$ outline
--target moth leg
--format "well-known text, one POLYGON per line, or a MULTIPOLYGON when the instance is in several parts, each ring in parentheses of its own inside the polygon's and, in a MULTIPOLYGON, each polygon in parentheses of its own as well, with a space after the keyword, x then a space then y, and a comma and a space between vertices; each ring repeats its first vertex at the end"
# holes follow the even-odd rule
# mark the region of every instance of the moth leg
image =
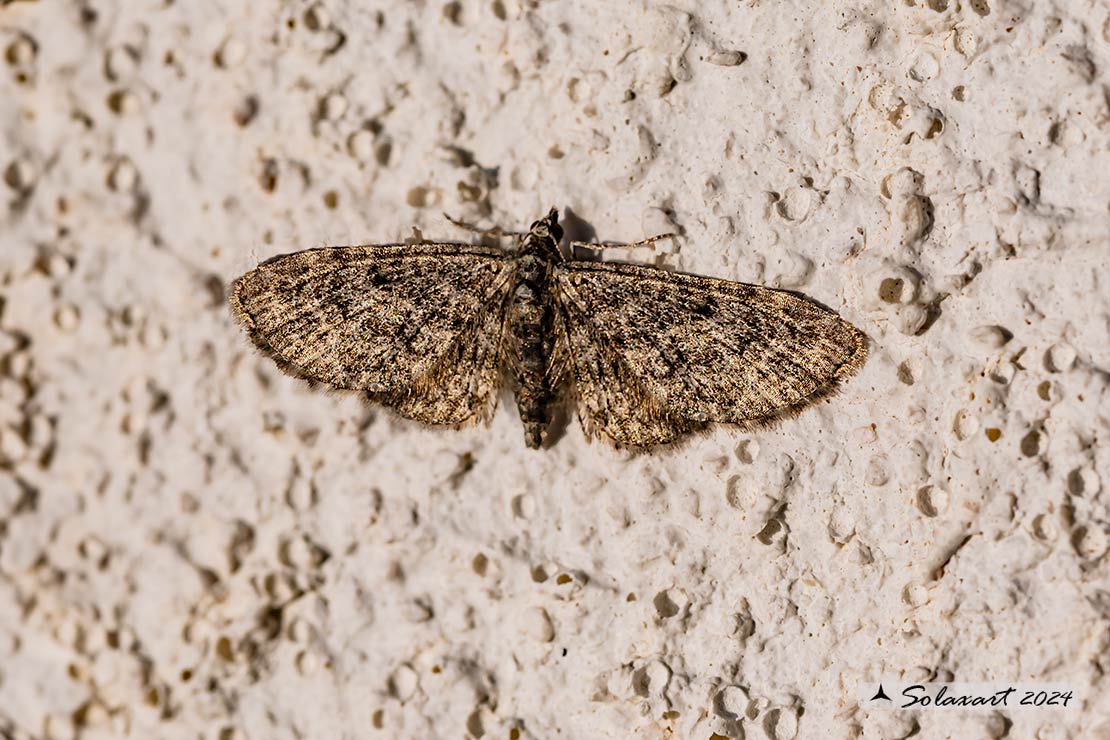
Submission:
POLYGON ((485 236, 497 238, 505 236, 512 236, 520 238, 526 235, 524 232, 510 231, 503 229, 499 226, 488 228, 482 228, 461 220, 457 219, 444 212, 444 217, 451 223, 456 226, 465 230, 485 236))
POLYGON ((582 247, 593 250, 612 249, 616 248, 623 249, 629 249, 649 245, 661 240, 677 238, 678 234, 670 232, 656 235, 630 243, 602 242, 598 243, 578 241, 570 241, 570 247, 572 251, 572 256, 576 254, 575 249, 582 247))
POLYGON ((437 243, 433 240, 427 239, 416 225, 411 226, 411 235, 403 240, 405 245, 423 245, 437 243))

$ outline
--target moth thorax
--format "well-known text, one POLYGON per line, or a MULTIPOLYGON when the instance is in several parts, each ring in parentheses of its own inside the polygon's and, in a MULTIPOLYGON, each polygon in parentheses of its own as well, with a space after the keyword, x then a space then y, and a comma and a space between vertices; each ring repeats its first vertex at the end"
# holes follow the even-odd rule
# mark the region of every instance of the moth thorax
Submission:
POLYGON ((547 262, 540 256, 533 254, 527 254, 520 259, 519 274, 522 281, 533 284, 537 284, 543 281, 547 272, 547 262))

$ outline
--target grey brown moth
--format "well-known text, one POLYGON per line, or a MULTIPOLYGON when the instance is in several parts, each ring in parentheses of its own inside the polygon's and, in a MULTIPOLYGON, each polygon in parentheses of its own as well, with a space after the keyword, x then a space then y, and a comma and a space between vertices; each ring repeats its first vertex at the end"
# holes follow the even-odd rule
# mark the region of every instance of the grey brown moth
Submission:
POLYGON ((430 424, 459 426, 491 417, 501 385, 511 382, 528 447, 542 446, 560 389, 567 386, 586 434, 601 433, 617 445, 643 448, 668 443, 712 421, 759 427, 799 412, 830 393, 865 362, 868 347, 863 333, 831 311, 791 292, 626 263, 566 260, 559 248, 563 233, 555 208, 518 237, 518 248, 511 252, 463 243, 421 243, 317 248, 275 257, 235 280, 229 301, 254 343, 286 372, 336 388, 360 391, 405 417, 430 424))

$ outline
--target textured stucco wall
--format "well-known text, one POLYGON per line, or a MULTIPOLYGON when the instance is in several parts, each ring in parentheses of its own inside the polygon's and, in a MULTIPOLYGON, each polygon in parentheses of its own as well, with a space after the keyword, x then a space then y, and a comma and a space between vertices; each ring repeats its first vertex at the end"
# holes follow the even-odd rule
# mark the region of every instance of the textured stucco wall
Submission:
POLYGON ((340 0, 243 2, 63 0, 0 5, 0 736, 16 738, 746 738, 1110 738, 1110 463, 1107 385, 1110 369, 1110 9, 1104 1, 930 0, 682 3, 340 0), (552 205, 568 207, 605 239, 628 240, 678 227, 684 238, 630 256, 668 268, 797 289, 839 311, 872 338, 872 358, 839 396, 766 433, 716 428, 673 450, 636 456, 585 440, 574 423, 549 451, 527 451, 511 403, 485 428, 431 431, 283 376, 251 347, 225 307, 226 282, 269 256, 311 246, 403 240, 413 234, 464 239, 439 214, 521 228, 552 205), (860 692, 879 676, 904 680, 1051 681, 1072 686, 1083 699, 1064 712, 887 712, 860 708, 860 692))

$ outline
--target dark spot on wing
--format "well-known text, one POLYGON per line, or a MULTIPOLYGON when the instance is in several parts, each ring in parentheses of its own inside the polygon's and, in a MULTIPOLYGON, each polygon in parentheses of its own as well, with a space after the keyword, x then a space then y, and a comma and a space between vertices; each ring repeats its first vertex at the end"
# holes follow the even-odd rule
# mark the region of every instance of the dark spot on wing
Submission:
POLYGON ((706 296, 705 299, 693 308, 693 312, 698 315, 707 318, 713 316, 717 310, 717 304, 715 300, 712 296, 706 296))

